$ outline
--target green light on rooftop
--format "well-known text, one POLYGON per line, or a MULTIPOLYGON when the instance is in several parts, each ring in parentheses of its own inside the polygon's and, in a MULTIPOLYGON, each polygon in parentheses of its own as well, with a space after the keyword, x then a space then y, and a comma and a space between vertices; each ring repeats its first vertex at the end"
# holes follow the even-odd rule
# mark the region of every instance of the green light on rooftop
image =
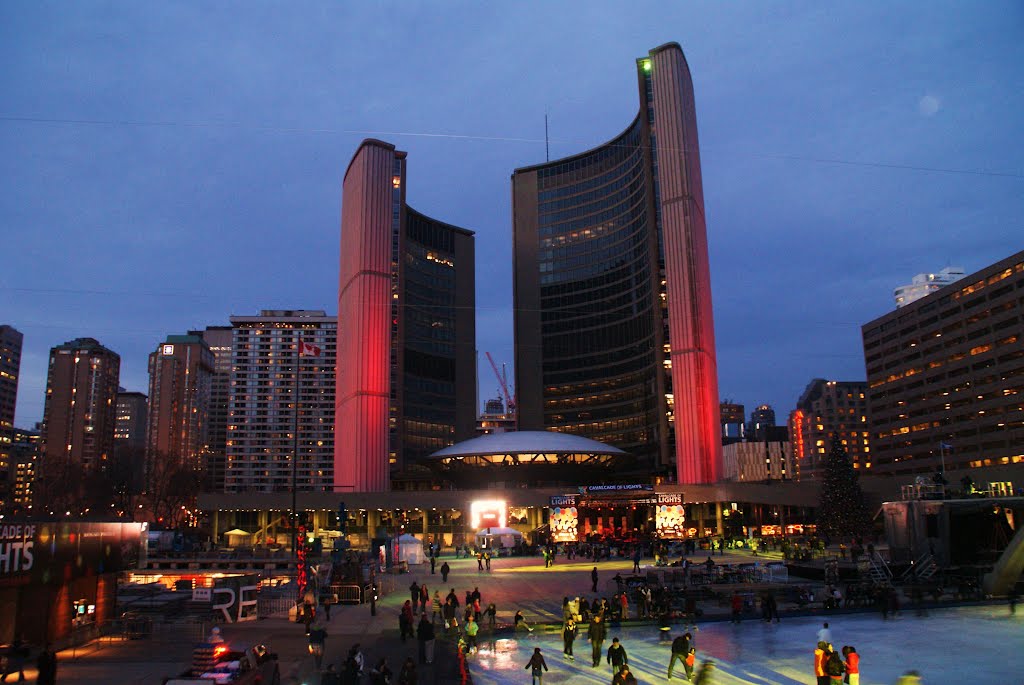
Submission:
POLYGON ((644 60, 643 63, 643 69, 646 73, 651 71, 651 64, 650 60, 644 60))

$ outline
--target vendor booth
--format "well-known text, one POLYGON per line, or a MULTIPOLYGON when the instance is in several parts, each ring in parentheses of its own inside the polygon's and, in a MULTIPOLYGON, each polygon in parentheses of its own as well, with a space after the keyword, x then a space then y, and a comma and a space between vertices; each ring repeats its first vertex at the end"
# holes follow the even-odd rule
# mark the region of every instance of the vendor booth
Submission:
POLYGON ((523 534, 519 531, 515 529, 506 527, 490 527, 479 530, 475 535, 477 547, 489 549, 502 547, 509 548, 515 547, 523 538, 523 534))

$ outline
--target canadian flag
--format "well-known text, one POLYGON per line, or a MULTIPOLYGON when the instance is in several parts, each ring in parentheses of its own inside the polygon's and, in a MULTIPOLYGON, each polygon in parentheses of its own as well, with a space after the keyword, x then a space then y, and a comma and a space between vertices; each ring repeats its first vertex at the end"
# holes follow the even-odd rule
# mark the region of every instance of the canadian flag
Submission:
POLYGON ((300 344, 300 356, 312 356, 319 357, 322 349, 316 345, 302 341, 300 344))

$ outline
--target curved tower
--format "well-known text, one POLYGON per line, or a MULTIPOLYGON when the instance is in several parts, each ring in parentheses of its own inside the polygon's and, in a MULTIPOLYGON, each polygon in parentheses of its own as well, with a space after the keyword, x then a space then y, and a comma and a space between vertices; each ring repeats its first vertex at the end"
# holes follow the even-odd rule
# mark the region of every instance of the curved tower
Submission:
POLYGON ((337 491, 375 492, 388 490, 392 476, 400 477, 427 455, 475 434, 475 278, 473 233, 423 215, 405 204, 406 153, 383 141, 365 140, 356 152, 344 176, 339 279, 334 484, 337 491))
POLYGON ((574 156, 514 171, 513 192, 516 382, 520 428, 566 431, 614 445, 638 457, 636 474, 674 474, 679 483, 710 483, 720 478, 721 454, 716 365, 707 244, 693 90, 688 67, 679 44, 668 43, 637 60, 640 113, 622 134, 602 146, 574 156))

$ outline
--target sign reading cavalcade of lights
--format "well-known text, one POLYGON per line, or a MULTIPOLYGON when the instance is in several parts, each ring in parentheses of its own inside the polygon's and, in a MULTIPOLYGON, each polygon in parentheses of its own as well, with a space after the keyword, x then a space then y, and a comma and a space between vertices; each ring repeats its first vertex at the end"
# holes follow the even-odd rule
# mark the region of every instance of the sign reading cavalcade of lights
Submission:
POLYGON ((579 510, 583 508, 622 505, 627 506, 650 505, 655 507, 655 524, 657 537, 664 539, 681 539, 685 537, 685 512, 682 493, 655 493, 652 484, 619 484, 579 486, 578 493, 550 497, 549 524, 552 542, 576 542, 580 540, 579 525, 579 510))

